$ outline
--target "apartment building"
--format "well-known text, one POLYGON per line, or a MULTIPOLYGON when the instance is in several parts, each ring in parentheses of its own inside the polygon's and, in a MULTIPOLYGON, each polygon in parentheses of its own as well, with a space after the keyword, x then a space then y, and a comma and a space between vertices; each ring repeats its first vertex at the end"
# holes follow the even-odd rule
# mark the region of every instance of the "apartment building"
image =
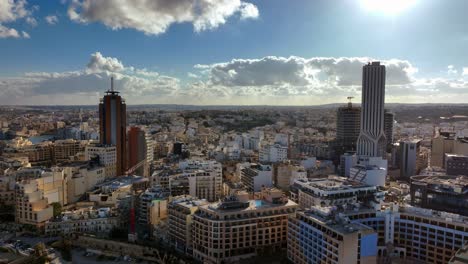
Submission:
POLYGON ((290 186, 294 183, 295 180, 302 179, 306 179, 307 177, 307 173, 304 167, 287 162, 288 163, 282 163, 277 165, 274 171, 274 180, 276 187, 277 187, 285 191, 289 190, 290 186))
POLYGON ((248 192, 259 192, 264 187, 273 187, 273 182, 272 165, 265 165, 252 163, 250 166, 245 166, 241 171, 241 181, 248 192))
POLYGON ((70 235, 74 233, 84 233, 102 236, 108 236, 110 232, 114 227, 118 227, 120 223, 120 218, 108 208, 103 208, 95 209, 91 207, 72 211, 68 211, 62 212, 61 217, 56 219, 52 219, 46 222, 45 225, 44 231, 46 235, 56 236, 61 235, 70 235))
POLYGON ((384 196, 384 192, 379 191, 376 186, 369 185, 359 182, 351 181, 347 178, 335 176, 330 176, 326 178, 308 179, 296 180, 291 189, 291 198, 298 203, 301 208, 306 209, 315 206, 339 206, 344 207, 349 204, 353 204, 360 202, 374 200, 383 200, 384 196))
POLYGON ((85 152, 85 156, 86 160, 90 160, 94 158, 97 158, 101 166, 104 166, 105 172, 105 179, 111 178, 117 176, 121 176, 116 174, 116 170, 117 154, 115 146, 99 144, 94 144, 86 147, 85 152))
POLYGON ((415 176, 411 177, 410 193, 411 197, 411 205, 419 207, 438 210, 460 214, 468 216, 468 204, 467 200, 468 182, 468 176, 433 175, 435 176, 415 176))
POLYGON ((145 192, 141 193, 139 197, 138 216, 138 223, 146 225, 154 225, 158 224, 161 220, 165 220, 167 217, 167 200, 170 195, 169 190, 158 187, 154 187, 146 190, 145 192))
POLYGON ((34 225, 40 228, 43 227, 46 221, 53 217, 53 207, 48 204, 48 200, 44 196, 43 191, 38 188, 38 182, 35 180, 24 180, 16 184, 15 191, 16 202, 15 205, 15 220, 17 223, 34 225))
POLYGON ((293 216, 289 218, 288 233, 287 256, 289 260, 296 264, 323 263, 350 263, 373 264, 377 262, 377 234, 374 229, 365 225, 358 223, 349 223, 342 219, 332 220, 322 216, 324 212, 320 212, 326 207, 322 207, 312 211, 299 211, 293 216))
POLYGON ((241 260, 251 258, 262 252, 272 252, 286 248, 288 216, 293 215, 298 205, 290 200, 278 189, 263 189, 262 194, 262 199, 250 200, 248 193, 242 192, 226 198, 220 202, 200 206, 193 216, 192 227, 193 258, 206 263, 237 263, 241 260))
POLYGON ((169 238, 170 243, 175 246, 176 249, 187 254, 191 255, 193 250, 192 235, 192 221, 194 214, 200 206, 207 205, 208 203, 207 201, 198 199, 188 196, 178 196, 173 199, 168 205, 168 216, 169 238))

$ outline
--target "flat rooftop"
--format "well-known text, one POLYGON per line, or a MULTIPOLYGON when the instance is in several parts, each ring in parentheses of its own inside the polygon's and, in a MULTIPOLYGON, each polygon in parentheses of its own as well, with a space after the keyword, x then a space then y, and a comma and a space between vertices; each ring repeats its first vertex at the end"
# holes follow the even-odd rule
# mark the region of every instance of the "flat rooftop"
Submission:
POLYGON ((312 218, 317 222, 318 222, 332 229, 338 233, 344 234, 348 234, 360 231, 369 231, 374 232, 374 229, 366 225, 360 223, 352 222, 348 222, 344 219, 341 221, 333 219, 328 218, 324 218, 318 215, 312 211, 305 211, 301 212, 298 213, 302 213, 305 216, 312 218))
POLYGON ((425 183, 431 185, 435 185, 446 186, 452 188, 459 188, 464 189, 464 188, 468 189, 468 176, 462 176, 436 175, 433 175, 429 176, 415 176, 411 177, 412 182, 425 183))
POLYGON ((353 190, 361 188, 377 188, 374 186, 367 185, 361 182, 352 181, 347 178, 335 176, 329 176, 328 178, 306 179, 301 179, 294 182, 304 188, 314 188, 325 191, 338 191, 353 190))

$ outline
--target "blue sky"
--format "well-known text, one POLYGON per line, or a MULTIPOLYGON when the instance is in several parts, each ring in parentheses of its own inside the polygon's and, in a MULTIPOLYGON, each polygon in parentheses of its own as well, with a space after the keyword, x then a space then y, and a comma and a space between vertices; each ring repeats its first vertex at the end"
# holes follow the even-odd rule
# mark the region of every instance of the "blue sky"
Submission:
POLYGON ((431 102, 466 102, 468 98, 468 18, 465 13, 468 8, 468 2, 461 0, 374 0, 260 1, 222 0, 211 3, 207 0, 159 0, 155 1, 135 0, 120 1, 104 0, 82 0, 78 1, 0 0, 0 104, 60 104, 91 103, 99 97, 107 86, 107 77, 114 75, 123 92, 127 92, 131 103, 187 103, 204 104, 312 104, 338 102, 349 95, 360 95, 360 66, 370 59, 378 59, 388 63, 387 83, 394 84, 387 87, 387 102, 407 101, 420 103, 431 102), (47 23, 46 16, 56 16, 54 23, 47 23), (122 7, 135 8, 135 12, 122 12, 122 7), (96 63, 92 71, 88 67, 93 59, 96 63), (108 67, 111 62, 119 63, 118 67, 108 67))

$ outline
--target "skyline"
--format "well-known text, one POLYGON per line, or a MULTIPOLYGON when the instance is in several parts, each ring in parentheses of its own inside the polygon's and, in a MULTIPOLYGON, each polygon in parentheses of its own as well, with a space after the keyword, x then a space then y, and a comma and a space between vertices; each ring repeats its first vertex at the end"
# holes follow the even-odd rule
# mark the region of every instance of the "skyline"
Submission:
POLYGON ((120 5, 112 5, 110 1, 62 1, 53 3, 29 0, 12 1, 2 0, 0 4, 0 55, 6 63, 0 65, 0 105, 94 105, 110 86, 110 76, 115 76, 117 88, 130 104, 249 105, 316 105, 345 102, 347 96, 361 97, 361 67, 371 61, 381 61, 387 68, 386 103, 464 103, 468 97, 468 64, 462 60, 468 53, 463 47, 468 43, 468 30, 463 26, 468 20, 462 16, 468 4, 463 1, 398 1, 391 7, 386 0, 372 2, 365 0, 348 0, 339 5, 323 1, 298 1, 284 6, 278 1, 220 1, 208 5, 209 1, 158 1, 150 3, 146 1, 120 1, 120 5), (140 12, 145 12, 147 19, 142 21, 140 12))

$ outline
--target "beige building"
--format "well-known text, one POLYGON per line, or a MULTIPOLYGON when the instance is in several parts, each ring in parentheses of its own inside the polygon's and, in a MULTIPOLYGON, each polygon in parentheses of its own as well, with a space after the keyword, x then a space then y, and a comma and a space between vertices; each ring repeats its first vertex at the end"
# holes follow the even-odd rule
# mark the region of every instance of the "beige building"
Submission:
POLYGON ((160 224, 162 221, 167 219, 167 206, 168 202, 167 200, 170 194, 169 190, 161 188, 149 188, 139 196, 139 200, 138 209, 139 213, 138 218, 138 222, 141 224, 154 226, 160 224))
POLYGON ((285 191, 289 190, 290 186, 294 183, 294 180, 303 179, 307 179, 307 173, 304 167, 302 166, 295 165, 288 162, 284 163, 278 164, 274 171, 274 179, 276 187, 277 187, 285 191))
POLYGON ((38 227, 43 227, 46 221, 53 217, 53 207, 48 204, 48 200, 44 196, 43 191, 38 188, 38 182, 35 180, 26 180, 17 183, 15 192, 16 200, 16 212, 15 219, 17 223, 34 225, 38 227))
POLYGON ((68 184, 68 179, 62 169, 56 167, 49 170, 45 171, 40 178, 37 178, 36 180, 38 184, 38 188, 43 192, 45 198, 47 198, 49 205, 56 202, 61 204, 62 206, 69 203, 68 196, 68 190, 67 192, 68 184))
POLYGON ((438 136, 432 139, 431 158, 430 166, 435 167, 439 167, 443 168, 445 164, 445 154, 449 153, 452 154, 468 155, 468 138, 456 138, 455 133, 445 132, 440 132, 438 136))
POLYGON ((54 236, 61 235, 70 235, 73 233, 85 233, 97 235, 107 236, 112 229, 120 225, 120 218, 108 208, 101 208, 97 209, 91 208, 86 208, 78 210, 62 212, 61 218, 47 221, 44 228, 45 234, 54 236))
POLYGON ((97 144, 93 144, 86 147, 85 152, 85 160, 89 160, 93 158, 98 158, 99 164, 105 168, 105 178, 111 178, 116 176, 116 163, 117 159, 116 155, 116 147, 114 146, 97 144))
POLYGON ((169 239, 172 245, 174 245, 176 249, 185 253, 192 253, 192 220, 194 213, 198 210, 199 206, 207 205, 209 203, 205 200, 201 200, 188 196, 180 196, 174 198, 174 200, 169 203, 168 208, 168 219, 169 235, 169 239))
POLYGON ((73 162, 61 167, 67 179, 67 204, 77 202, 85 193, 94 189, 97 184, 104 182, 105 178, 105 174, 104 167, 98 166, 92 163, 86 162, 73 162))
POLYGON ((85 148, 89 143, 89 141, 85 141, 70 139, 66 139, 68 140, 58 140, 54 142, 53 147, 53 155, 54 153, 53 159, 55 164, 60 163, 66 161, 73 160, 75 156, 79 153, 80 153, 84 152, 85 148))
POLYGON ((294 214, 297 207, 296 203, 287 199, 281 191, 276 189, 262 189, 262 199, 256 200, 249 200, 248 193, 242 191, 236 196, 228 197, 221 202, 200 206, 198 210, 193 217, 192 232, 193 258, 206 263, 237 263, 243 259, 251 258, 262 252, 269 253, 286 248, 288 216, 294 214))

